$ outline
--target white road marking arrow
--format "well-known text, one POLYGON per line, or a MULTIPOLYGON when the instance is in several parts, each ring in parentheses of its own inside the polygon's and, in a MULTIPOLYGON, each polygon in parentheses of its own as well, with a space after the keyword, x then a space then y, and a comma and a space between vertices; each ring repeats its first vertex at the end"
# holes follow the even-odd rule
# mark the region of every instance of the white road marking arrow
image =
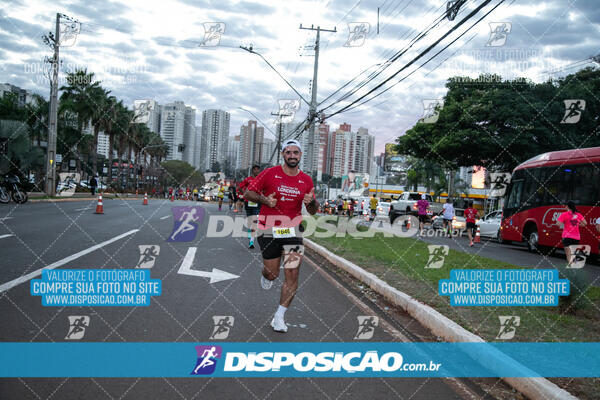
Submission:
POLYGON ((190 247, 187 252, 181 265, 178 271, 179 274, 182 274, 195 276, 206 277, 210 278, 210 284, 226 280, 238 278, 239 276, 214 268, 213 267, 212 272, 193 270, 191 268, 197 249, 196 247, 190 247))

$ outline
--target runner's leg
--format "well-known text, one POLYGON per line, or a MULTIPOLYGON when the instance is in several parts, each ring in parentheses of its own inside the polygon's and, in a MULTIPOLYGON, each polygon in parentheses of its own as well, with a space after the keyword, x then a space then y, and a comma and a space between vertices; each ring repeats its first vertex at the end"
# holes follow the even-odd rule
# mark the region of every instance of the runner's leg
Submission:
POLYGON ((282 287, 280 298, 280 305, 288 308, 295 295, 298 288, 299 267, 304 256, 298 255, 295 256, 300 258, 297 265, 295 268, 285 268, 284 271, 285 275, 285 279, 284 283, 282 287))

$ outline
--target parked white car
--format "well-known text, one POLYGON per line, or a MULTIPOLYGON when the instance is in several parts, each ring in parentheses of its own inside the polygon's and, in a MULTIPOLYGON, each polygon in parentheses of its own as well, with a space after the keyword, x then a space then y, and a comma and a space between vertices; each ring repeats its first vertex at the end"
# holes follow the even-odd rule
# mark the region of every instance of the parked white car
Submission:
POLYGON ((502 210, 497 210, 487 214, 482 218, 476 222, 480 229, 480 235, 483 237, 489 237, 495 239, 499 238, 498 234, 500 229, 502 213, 502 210))

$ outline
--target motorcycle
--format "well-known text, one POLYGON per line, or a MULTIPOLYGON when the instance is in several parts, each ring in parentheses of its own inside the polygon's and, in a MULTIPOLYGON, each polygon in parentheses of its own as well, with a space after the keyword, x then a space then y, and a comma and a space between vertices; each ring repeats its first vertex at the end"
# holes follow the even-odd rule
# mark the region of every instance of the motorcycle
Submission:
POLYGON ((14 175, 5 175, 4 179, 0 187, 0 202, 4 203, 8 203, 10 201, 10 197, 12 197, 13 201, 18 204, 23 204, 28 200, 28 196, 26 192, 21 188, 21 184, 18 176, 14 175))

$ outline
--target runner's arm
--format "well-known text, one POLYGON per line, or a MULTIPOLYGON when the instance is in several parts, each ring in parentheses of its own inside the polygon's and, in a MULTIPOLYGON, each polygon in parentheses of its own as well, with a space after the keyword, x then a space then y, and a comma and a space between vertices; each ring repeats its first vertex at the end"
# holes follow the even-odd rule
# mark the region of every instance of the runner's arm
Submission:
POLYGON ((250 190, 249 190, 244 193, 244 197, 247 201, 251 202, 255 202, 261 204, 268 205, 268 201, 266 196, 250 190))
POLYGON ((306 208, 310 215, 315 215, 319 208, 319 204, 317 200, 314 197, 311 202, 307 204, 306 203, 306 208))

